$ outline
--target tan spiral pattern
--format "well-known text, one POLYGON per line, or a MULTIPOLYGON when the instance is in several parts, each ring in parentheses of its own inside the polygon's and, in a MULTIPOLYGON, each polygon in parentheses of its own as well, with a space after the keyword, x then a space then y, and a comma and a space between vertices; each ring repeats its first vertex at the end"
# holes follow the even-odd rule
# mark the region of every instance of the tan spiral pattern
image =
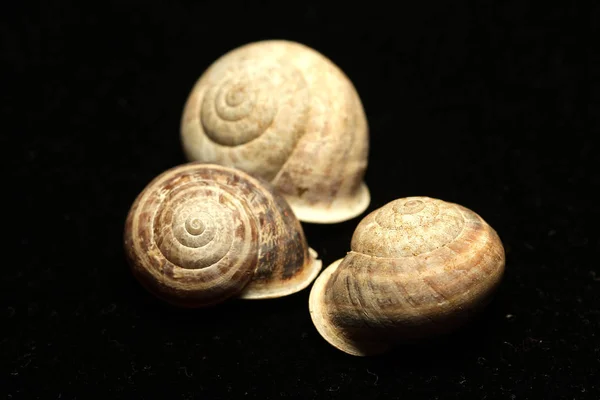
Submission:
MULTIPOLYGON (((255 179, 240 171, 213 165, 191 163, 168 170, 153 180, 136 199, 127 218, 125 233, 125 246, 134 274, 146 288, 159 297, 176 305, 195 307, 215 304, 248 291, 249 287, 258 285, 269 293, 273 286, 297 285, 293 279, 304 275, 302 270, 315 263, 309 256, 304 237, 298 222, 279 214, 292 214, 290 210, 283 208, 268 184, 255 179), (278 254, 276 245, 286 244, 293 239, 297 246, 288 246, 292 255, 278 254), (273 264, 265 267, 263 259, 268 254, 273 264), (261 279, 253 283, 259 274, 261 279), (268 222, 275 227, 267 227, 268 222)), ((257 297, 256 293, 250 293, 247 297, 257 297)))
POLYGON ((350 354, 366 355, 385 351, 397 341, 419 339, 452 331, 463 324, 489 301, 502 277, 505 259, 503 246, 497 234, 479 215, 459 205, 425 197, 413 197, 392 201, 364 218, 356 228, 348 255, 326 269, 311 290, 311 314, 319 332, 334 346, 350 354))
POLYGON ((369 202, 369 195, 363 179, 367 164, 368 134, 366 119, 360 100, 352 84, 339 68, 318 52, 298 43, 274 40, 251 43, 228 52, 213 63, 202 75, 193 88, 186 103, 181 124, 181 136, 184 150, 189 160, 235 167, 270 181, 285 197, 300 220, 312 222, 333 222, 351 218, 365 210, 369 202))
POLYGON ((464 218, 458 207, 448 207, 443 201, 434 199, 429 200, 408 198, 396 200, 363 221, 354 234, 351 247, 354 252, 380 257, 402 257, 415 256, 436 250, 456 239, 463 229, 465 224, 464 218))
POLYGON ((263 59, 262 62, 248 61, 233 65, 211 86, 207 90, 202 100, 201 113, 201 122, 207 136, 216 143, 225 146, 240 146, 265 135, 263 142, 284 142, 279 149, 283 154, 276 167, 280 168, 291 152, 300 136, 301 126, 305 124, 308 114, 308 88, 301 73, 292 65, 283 61, 275 62, 263 59))

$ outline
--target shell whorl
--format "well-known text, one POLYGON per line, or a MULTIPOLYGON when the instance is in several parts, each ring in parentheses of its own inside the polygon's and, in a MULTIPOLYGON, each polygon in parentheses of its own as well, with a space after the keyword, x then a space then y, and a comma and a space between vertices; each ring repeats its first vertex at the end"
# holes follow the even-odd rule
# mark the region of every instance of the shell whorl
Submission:
MULTIPOLYGON (((139 194, 128 215, 125 232, 125 246, 134 274, 148 290, 167 301, 180 306, 208 306, 245 293, 254 285, 254 279, 264 292, 274 285, 280 287, 301 276, 306 266, 313 264, 299 222, 284 215, 290 213, 272 191, 271 186, 240 171, 214 165, 191 163, 170 169, 157 177, 139 194), (293 257, 281 255, 276 250, 276 245, 294 243, 293 257), (274 264, 267 266, 260 264, 267 253, 274 264)), ((252 292, 244 297, 253 298, 252 292)))
POLYGON ((393 201, 364 219, 356 229, 351 244, 352 250, 362 254, 380 257, 400 257, 417 256, 440 248, 455 240, 465 227, 465 218, 458 207, 448 207, 446 202, 435 199, 407 198, 393 201))
POLYGON ((363 182, 368 153, 368 130, 365 113, 355 88, 343 72, 328 59, 311 48, 293 42, 273 40, 247 44, 227 53, 214 62, 197 81, 187 100, 181 122, 181 139, 188 160, 213 163, 237 168, 270 181, 286 198, 300 220, 311 222, 332 222, 348 219, 362 213, 370 201, 368 190, 363 182))
POLYGON ((313 321, 323 336, 333 345, 350 354, 365 355, 384 351, 397 341, 418 339, 452 331, 464 323, 490 300, 503 275, 505 256, 501 242, 495 231, 477 214, 459 205, 425 197, 411 197, 390 202, 367 216, 359 223, 352 238, 351 251, 343 258, 326 269, 313 286, 310 305, 313 321))
POLYGON ((302 72, 291 63, 281 58, 274 59, 261 57, 256 57, 248 60, 241 59, 216 65, 211 71, 209 82, 204 83, 197 92, 200 99, 197 103, 199 119, 196 123, 202 134, 190 139, 198 141, 202 148, 187 155, 189 159, 216 163, 240 168, 245 171, 268 180, 273 180, 291 155, 303 133, 309 117, 309 89, 302 72))
MULTIPOLYGON (((281 60, 252 60, 229 64, 207 88, 202 100, 201 109, 201 124, 208 138, 221 146, 237 146, 246 144, 260 137, 264 143, 283 141, 280 148, 284 155, 289 156, 299 137, 308 116, 308 106, 309 96, 307 84, 301 72, 291 64, 281 60)), ((280 168, 283 162, 274 166, 280 168)))
POLYGON ((256 237, 256 223, 246 205, 236 195, 234 188, 220 184, 209 185, 205 182, 192 180, 188 183, 180 185, 164 196, 158 207, 153 223, 154 229, 154 239, 165 260, 183 269, 200 270, 210 267, 220 269, 220 265, 228 262, 231 258, 229 254, 243 254, 247 256, 230 265, 227 272, 239 270, 255 252, 252 237, 256 237))

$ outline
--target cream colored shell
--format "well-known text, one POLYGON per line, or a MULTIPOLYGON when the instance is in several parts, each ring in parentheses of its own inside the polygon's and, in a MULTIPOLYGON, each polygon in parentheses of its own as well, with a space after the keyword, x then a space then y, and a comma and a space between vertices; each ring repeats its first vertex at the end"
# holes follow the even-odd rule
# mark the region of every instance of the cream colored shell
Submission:
POLYGON ((232 168, 208 164, 190 163, 175 167, 162 173, 146 186, 134 202, 127 217, 124 236, 125 251, 134 275, 145 288, 158 297, 172 304, 185 307, 210 306, 234 297, 249 299, 273 298, 289 295, 305 288, 315 279, 321 268, 316 252, 308 247, 301 225, 281 195, 275 192, 269 183, 232 168))
POLYGON ((449 332, 459 327, 489 302, 502 277, 505 264, 505 253, 498 235, 479 215, 462 206, 426 197, 410 197, 393 201, 367 215, 358 225, 352 238, 351 250, 344 258, 333 263, 318 277, 311 291, 309 303, 311 317, 318 331, 333 346, 351 355, 370 355, 385 352, 398 342, 416 340, 449 332))
POLYGON ((368 159, 368 126, 363 106, 351 81, 334 63, 318 52, 302 44, 280 40, 271 40, 247 44, 227 53, 215 61, 199 78, 187 99, 181 122, 181 136, 183 148, 188 159, 235 167, 270 181, 285 197, 300 221, 318 223, 332 223, 351 219, 365 211, 370 201, 369 190, 363 181, 368 159))

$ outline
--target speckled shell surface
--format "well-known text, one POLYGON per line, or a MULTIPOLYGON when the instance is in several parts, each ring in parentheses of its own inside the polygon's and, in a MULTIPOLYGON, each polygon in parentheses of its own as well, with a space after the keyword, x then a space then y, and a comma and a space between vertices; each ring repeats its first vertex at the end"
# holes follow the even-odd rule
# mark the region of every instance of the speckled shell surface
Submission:
POLYGON ((301 225, 281 195, 277 194, 269 183, 232 168, 202 163, 188 163, 163 172, 148 184, 135 200, 126 219, 124 238, 125 252, 134 275, 143 286, 158 297, 172 304, 185 307, 199 307, 212 305, 233 297, 253 299, 280 297, 299 291, 309 285, 321 269, 321 262, 314 251, 308 247, 301 225))
POLYGON ((455 330, 487 304, 501 281, 505 265, 505 253, 498 234, 476 213, 460 205, 426 197, 410 197, 393 201, 370 213, 359 223, 352 237, 351 250, 345 257, 326 268, 316 281, 311 291, 309 306, 313 322, 322 336, 336 348, 353 355, 370 355, 384 352, 399 342, 425 338, 455 330))
POLYGON ((368 125, 361 101, 351 81, 334 63, 318 52, 302 44, 280 40, 270 40, 247 44, 227 53, 215 61, 201 76, 194 86, 186 102, 181 123, 181 137, 184 151, 189 160, 206 162, 235 167, 270 181, 285 197, 299 219, 306 222, 329 223, 344 221, 360 214, 368 207, 370 200, 369 190, 363 180, 368 160, 368 125))

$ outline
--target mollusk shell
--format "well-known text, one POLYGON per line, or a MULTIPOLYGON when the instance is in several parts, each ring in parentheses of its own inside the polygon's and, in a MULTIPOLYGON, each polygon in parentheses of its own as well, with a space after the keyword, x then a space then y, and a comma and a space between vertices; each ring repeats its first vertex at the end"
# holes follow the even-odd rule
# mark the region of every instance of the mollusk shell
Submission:
POLYGON ((188 307, 210 306, 235 296, 243 298, 268 298, 284 296, 303 289, 316 277, 322 265, 314 251, 308 248, 301 225, 281 195, 277 194, 269 183, 232 168, 209 164, 189 163, 168 170, 156 177, 138 196, 131 208, 126 221, 124 239, 126 254, 134 275, 151 293, 173 304, 188 307))
POLYGON ((306 222, 329 223, 344 221, 360 214, 368 207, 370 200, 369 190, 363 181, 368 159, 368 127, 365 113, 357 92, 348 77, 325 56, 302 44, 280 40, 270 40, 247 44, 227 53, 214 62, 196 82, 186 102, 181 123, 181 141, 188 160, 214 163, 238 168, 269 181, 283 194, 299 219, 306 222))
POLYGON ((384 352, 398 342, 416 340, 453 331, 465 323, 489 302, 501 280, 505 264, 505 253, 497 233, 477 214, 463 206, 426 197, 411 197, 393 201, 367 215, 358 225, 352 239, 351 250, 345 257, 326 268, 316 281, 311 291, 309 305, 312 319, 319 332, 330 344, 347 353, 355 355, 369 355, 384 352))

